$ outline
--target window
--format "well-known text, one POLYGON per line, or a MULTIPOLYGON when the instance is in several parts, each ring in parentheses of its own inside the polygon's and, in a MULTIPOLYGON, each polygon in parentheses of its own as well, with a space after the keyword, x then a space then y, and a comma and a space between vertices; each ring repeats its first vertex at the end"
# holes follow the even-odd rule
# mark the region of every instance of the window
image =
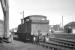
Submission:
POLYGON ((26 21, 29 21, 29 19, 26 19, 26 21))

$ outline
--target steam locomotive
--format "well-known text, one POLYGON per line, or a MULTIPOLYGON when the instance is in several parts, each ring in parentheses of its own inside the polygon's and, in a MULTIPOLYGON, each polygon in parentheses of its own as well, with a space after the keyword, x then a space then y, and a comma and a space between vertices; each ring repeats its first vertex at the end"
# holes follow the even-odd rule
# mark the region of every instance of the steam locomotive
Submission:
POLYGON ((32 41, 37 41, 41 39, 44 39, 43 36, 48 34, 49 30, 49 20, 47 20, 47 17, 42 15, 31 15, 26 17, 23 19, 21 19, 21 23, 22 24, 18 25, 18 30, 17 31, 19 39, 26 41, 29 41, 27 40, 32 41))

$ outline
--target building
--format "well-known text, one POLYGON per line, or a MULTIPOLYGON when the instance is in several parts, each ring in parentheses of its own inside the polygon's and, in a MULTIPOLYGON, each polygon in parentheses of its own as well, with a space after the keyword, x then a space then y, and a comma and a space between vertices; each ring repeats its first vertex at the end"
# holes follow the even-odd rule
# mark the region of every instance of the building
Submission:
POLYGON ((0 37, 2 37, 4 33, 4 23, 1 19, 0 21, 0 37))
POLYGON ((68 23, 68 24, 64 26, 64 31, 68 33, 73 33, 74 35, 75 31, 75 22, 72 22, 68 23))

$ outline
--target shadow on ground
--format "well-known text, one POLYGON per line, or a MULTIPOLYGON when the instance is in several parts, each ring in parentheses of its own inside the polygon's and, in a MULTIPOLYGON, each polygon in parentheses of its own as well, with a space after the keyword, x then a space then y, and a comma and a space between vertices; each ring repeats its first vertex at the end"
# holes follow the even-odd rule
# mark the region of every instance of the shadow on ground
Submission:
POLYGON ((26 43, 32 43, 32 41, 28 41, 23 38, 24 39, 17 37, 13 37, 14 40, 26 43))

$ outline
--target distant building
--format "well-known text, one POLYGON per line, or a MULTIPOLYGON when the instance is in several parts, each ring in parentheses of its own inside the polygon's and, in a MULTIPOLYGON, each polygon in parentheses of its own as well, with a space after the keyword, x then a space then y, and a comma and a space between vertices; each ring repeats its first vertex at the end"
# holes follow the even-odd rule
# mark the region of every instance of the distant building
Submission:
POLYGON ((1 19, 0 21, 0 35, 1 37, 4 33, 4 23, 1 19))
POLYGON ((55 31, 59 31, 60 27, 60 25, 53 25, 52 24, 51 29, 55 31))
POLYGON ((66 25, 64 27, 65 32, 69 33, 73 33, 74 35, 75 31, 75 22, 71 22, 66 25))
POLYGON ((13 32, 17 32, 17 29, 19 28, 13 28, 9 31, 13 32))
POLYGON ((64 32, 64 29, 61 27, 60 27, 59 23, 58 25, 50 25, 50 30, 49 31, 53 33, 57 33, 64 32))

